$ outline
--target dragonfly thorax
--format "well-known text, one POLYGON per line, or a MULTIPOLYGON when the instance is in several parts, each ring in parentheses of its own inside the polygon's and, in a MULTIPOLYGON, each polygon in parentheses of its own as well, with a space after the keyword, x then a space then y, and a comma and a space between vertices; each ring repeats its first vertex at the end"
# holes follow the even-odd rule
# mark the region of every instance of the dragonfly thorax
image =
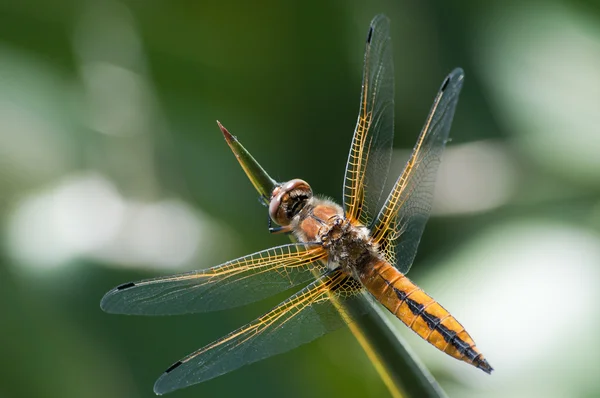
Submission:
POLYGON ((303 209, 306 204, 313 196, 312 191, 308 183, 300 179, 294 179, 275 187, 272 193, 269 206, 269 215, 273 221, 282 226, 289 225, 294 217, 303 209))
POLYGON ((378 256, 376 248, 371 238, 369 229, 359 224, 355 225, 347 218, 341 206, 326 198, 312 197, 306 203, 302 209, 293 218, 290 224, 291 229, 298 241, 321 244, 327 252, 328 264, 331 269, 340 267, 348 274, 357 275, 362 267, 368 264, 378 256))
POLYGON ((328 258, 331 263, 341 267, 346 273, 357 276, 361 271, 362 268, 375 261, 378 256, 376 249, 369 235, 369 231, 366 227, 358 225, 354 225, 345 217, 337 215, 331 218, 321 229, 319 235, 319 239, 323 246, 328 251, 328 258))

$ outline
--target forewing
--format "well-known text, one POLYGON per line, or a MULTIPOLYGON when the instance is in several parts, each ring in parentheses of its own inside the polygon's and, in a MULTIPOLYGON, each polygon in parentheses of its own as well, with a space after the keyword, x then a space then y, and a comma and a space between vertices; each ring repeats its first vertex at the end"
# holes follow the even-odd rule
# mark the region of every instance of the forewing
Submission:
POLYGON ((326 257, 326 253, 321 246, 310 246, 303 244, 286 244, 239 258, 209 269, 129 283, 118 286, 107 293, 101 301, 101 307, 105 312, 114 313, 144 315, 169 315, 213 311, 239 306, 260 300, 302 283, 308 282, 326 271, 326 266, 320 261, 326 257))
POLYGON ((350 312, 346 312, 344 308, 362 300, 361 285, 338 270, 325 275, 256 320, 191 354, 173 365, 159 377, 154 388, 155 393, 162 394, 208 380, 243 366, 292 349, 315 339, 346 324, 351 318, 350 312))
POLYGON ((389 169, 393 139, 394 117, 394 76, 391 41, 389 29, 389 20, 384 15, 377 15, 371 23, 365 50, 362 90, 359 114, 353 137, 345 173, 344 192, 344 210, 349 219, 360 222, 364 225, 369 225, 380 207, 383 199, 382 192, 389 169))
POLYGON ((445 79, 436 97, 423 129, 403 172, 396 182, 372 227, 372 235, 375 242, 379 244, 387 259, 391 264, 395 264, 401 272, 407 273, 412 265, 424 227, 429 217, 433 198, 435 179, 443 150, 448 139, 449 132, 462 85, 464 76, 462 69, 457 68, 445 79))

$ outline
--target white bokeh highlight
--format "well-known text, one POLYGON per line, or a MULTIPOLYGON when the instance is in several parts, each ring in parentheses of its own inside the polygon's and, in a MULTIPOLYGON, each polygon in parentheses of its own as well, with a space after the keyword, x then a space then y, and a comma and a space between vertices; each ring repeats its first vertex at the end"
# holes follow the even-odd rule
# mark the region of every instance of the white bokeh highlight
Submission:
POLYGON ((12 213, 7 229, 9 243, 8 248, 16 264, 35 269, 51 269, 66 265, 73 260, 84 258, 96 259, 117 266, 152 268, 179 268, 188 264, 201 248, 204 257, 210 258, 215 249, 229 245, 230 239, 223 239, 224 230, 199 211, 176 199, 169 199, 152 202, 142 202, 123 198, 111 182, 98 173, 89 172, 67 176, 55 186, 34 194, 20 201, 12 213))
POLYGON ((465 144, 449 146, 444 152, 436 180, 435 193, 432 212, 433 215, 451 215, 480 213, 492 210, 508 203, 515 193, 518 181, 518 175, 514 160, 510 154, 507 147, 500 142, 494 141, 479 141, 465 144))

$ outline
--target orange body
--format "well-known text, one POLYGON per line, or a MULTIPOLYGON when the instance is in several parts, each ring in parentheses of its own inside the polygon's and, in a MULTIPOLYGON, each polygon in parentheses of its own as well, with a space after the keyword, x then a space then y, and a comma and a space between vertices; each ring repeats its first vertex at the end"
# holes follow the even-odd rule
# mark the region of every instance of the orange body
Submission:
POLYGON ((343 208, 327 200, 312 198, 299 213, 298 222, 294 226, 294 230, 299 240, 305 242, 320 241, 327 250, 328 259, 333 262, 332 267, 340 266, 345 273, 359 279, 361 283, 373 296, 378 301, 405 324, 425 340, 446 354, 479 368, 488 373, 493 370, 476 346, 474 341, 461 324, 444 308, 409 279, 405 275, 383 258, 372 238, 367 236, 369 231, 357 222, 353 223, 343 216, 343 208))
POLYGON ((489 373, 492 369, 477 348, 473 340, 461 324, 444 308, 394 267, 383 260, 379 260, 369 267, 365 267, 361 276, 361 282, 376 299, 405 324, 425 340, 440 350, 453 357, 473 365, 489 373))

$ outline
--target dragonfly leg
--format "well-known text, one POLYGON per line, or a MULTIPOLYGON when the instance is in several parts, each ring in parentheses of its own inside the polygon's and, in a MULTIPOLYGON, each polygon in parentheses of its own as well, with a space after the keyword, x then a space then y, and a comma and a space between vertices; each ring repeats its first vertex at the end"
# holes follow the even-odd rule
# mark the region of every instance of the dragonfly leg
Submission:
POLYGON ((287 225, 289 226, 270 227, 269 228, 269 232, 273 234, 277 234, 281 233, 285 234, 289 234, 293 231, 292 230, 291 226, 287 225))
POLYGON ((272 221, 270 215, 268 218, 268 229, 270 233, 275 234, 281 233, 288 234, 292 232, 292 228, 288 225, 286 226, 272 227, 272 221))

